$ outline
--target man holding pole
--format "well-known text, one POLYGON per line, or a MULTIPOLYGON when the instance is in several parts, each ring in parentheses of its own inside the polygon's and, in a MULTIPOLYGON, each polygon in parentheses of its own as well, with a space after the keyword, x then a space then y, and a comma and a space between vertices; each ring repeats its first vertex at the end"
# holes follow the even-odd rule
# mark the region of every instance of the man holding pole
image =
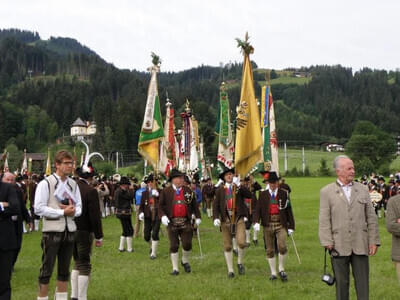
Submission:
POLYGON ((176 169, 172 169, 169 178, 171 185, 163 189, 160 194, 159 212, 163 225, 167 226, 170 243, 170 252, 173 270, 171 275, 179 275, 179 270, 178 265, 179 259, 179 255, 178 251, 179 247, 179 240, 182 244, 182 258, 181 263, 186 273, 191 273, 191 268, 189 262, 189 258, 192 247, 192 240, 193 232, 191 224, 192 215, 195 215, 195 223, 198 227, 201 222, 200 214, 195 195, 189 187, 183 186, 185 174, 176 169))
POLYGON ((234 275, 233 264, 232 238, 236 238, 238 246, 238 271, 240 275, 245 275, 245 268, 243 264, 244 250, 246 246, 245 235, 245 223, 248 219, 248 210, 246 205, 244 199, 252 197, 251 192, 245 187, 240 185, 240 181, 238 177, 234 177, 234 169, 226 169, 219 175, 220 179, 224 181, 224 184, 220 184, 216 192, 216 198, 213 204, 213 210, 214 226, 219 227, 222 233, 224 248, 224 253, 228 271, 228 277, 233 279, 234 275))
POLYGON ((254 216, 254 230, 260 230, 260 218, 264 231, 264 238, 266 246, 267 257, 271 272, 270 280, 276 280, 277 278, 275 252, 275 239, 277 239, 279 267, 279 276, 283 282, 287 281, 287 276, 284 265, 287 254, 287 235, 291 235, 294 233, 295 223, 290 203, 287 197, 287 192, 279 188, 279 179, 276 172, 261 172, 264 176, 264 183, 268 182, 268 187, 260 192, 254 216))

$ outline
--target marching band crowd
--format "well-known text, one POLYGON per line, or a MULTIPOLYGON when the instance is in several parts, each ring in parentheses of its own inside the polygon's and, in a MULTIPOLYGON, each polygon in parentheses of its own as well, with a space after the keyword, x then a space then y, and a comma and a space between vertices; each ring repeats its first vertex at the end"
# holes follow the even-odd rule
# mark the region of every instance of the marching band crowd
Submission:
MULTIPOLYGON (((145 241, 149 243, 149 259, 156 259, 161 225, 165 226, 168 232, 169 248, 173 276, 179 275, 179 264, 187 274, 191 272, 190 257, 193 236, 197 235, 201 222, 201 213, 212 219, 213 225, 220 230, 223 243, 224 256, 227 268, 227 277, 235 277, 234 256, 237 256, 237 271, 240 276, 245 274, 244 252, 251 242, 258 245, 258 232, 262 229, 270 273, 270 280, 288 281, 288 276, 285 270, 285 261, 287 254, 287 237, 294 234, 295 224, 290 197, 291 188, 275 172, 261 171, 264 188, 251 176, 241 179, 235 175, 235 170, 224 168, 215 185, 209 177, 195 179, 176 169, 172 169, 167 180, 163 181, 154 174, 149 174, 140 181, 117 174, 112 177, 99 176, 90 162, 73 171, 72 155, 66 151, 59 151, 55 157, 56 170, 51 176, 35 175, 17 175, 7 172, 3 173, 0 188, 0 226, 1 272, 0 299, 11 299, 10 277, 21 247, 23 232, 38 231, 42 219, 42 263, 39 273, 39 289, 37 299, 48 299, 48 284, 57 258, 57 280, 56 299, 68 299, 68 282, 71 282, 71 299, 87 299, 87 292, 91 270, 90 256, 92 245, 101 247, 103 235, 101 219, 114 215, 120 220, 122 231, 118 251, 134 252, 133 237, 142 234, 145 241), (134 229, 132 222, 134 211, 136 216, 134 229), (73 260, 73 267, 70 273, 70 261, 73 260), (182 246, 181 259, 178 251, 182 246), (253 236, 249 233, 253 226, 253 236)), ((371 196, 369 203, 379 217, 383 207, 385 216, 394 212, 387 212, 390 198, 400 193, 400 174, 391 175, 387 186, 384 177, 372 175, 355 180, 354 184, 366 185, 371 196)), ((394 234, 394 242, 399 231, 400 216, 394 216, 394 224, 388 224, 388 230, 394 234)), ((321 244, 331 251, 334 237, 325 245, 320 231, 321 244)), ((340 181, 339 175, 338 183, 346 195, 346 185, 340 181)), ((400 261, 399 254, 392 256, 394 261, 400 261)), ((358 187, 349 181, 354 193, 358 187)), ((323 222, 320 210, 320 227, 323 222)), ((380 246, 378 235, 376 245, 380 246)))

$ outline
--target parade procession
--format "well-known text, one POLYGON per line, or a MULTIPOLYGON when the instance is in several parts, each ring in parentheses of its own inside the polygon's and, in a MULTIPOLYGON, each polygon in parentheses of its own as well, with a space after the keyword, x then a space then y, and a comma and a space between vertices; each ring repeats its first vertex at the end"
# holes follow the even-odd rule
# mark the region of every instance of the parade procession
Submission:
POLYGON ((103 57, 136 58, 136 65, 127 67, 116 60, 109 63, 98 54, 74 39, 50 36, 46 41, 36 32, 17 29, 2 29, 6 15, 0 12, 0 217, 0 300, 29 299, 45 300, 216 299, 390 299, 400 299, 400 135, 398 131, 400 108, 400 70, 362 61, 368 57, 384 59, 386 55, 371 46, 374 55, 360 51, 368 47, 359 45, 373 30, 362 32, 363 16, 356 20, 340 5, 344 20, 352 20, 360 26, 340 28, 343 37, 337 41, 325 18, 337 26, 324 6, 316 16, 303 9, 310 4, 293 4, 292 8, 276 3, 285 14, 275 10, 275 6, 256 1, 261 9, 226 2, 181 4, 185 11, 174 10, 178 5, 156 0, 158 7, 128 3, 112 6, 100 2, 90 8, 73 0, 72 5, 59 7, 57 23, 63 23, 62 14, 70 16, 69 26, 82 34, 88 31, 87 41, 102 40, 107 47, 101 49, 103 57), (308 68, 294 59, 296 50, 302 56, 303 40, 312 41, 307 54, 308 68), (354 54, 349 60, 361 64, 342 67, 334 52, 354 54), (122 36, 130 45, 129 55, 113 42, 122 36), (215 67, 202 62, 211 52, 221 62, 215 67), (273 23, 275 27, 263 27, 270 21, 272 12, 279 16, 273 23), (276 39, 274 31, 286 37, 285 41, 276 39), (98 24, 96 30, 85 28, 89 23, 98 24), (329 65, 315 55, 322 52, 329 65), (218 19, 218 27, 207 23, 218 19), (299 15, 314 21, 297 20, 299 15), (306 35, 305 28, 316 35, 306 35), (72 7, 83 9, 72 13, 72 7), (197 63, 196 69, 186 64, 197 63))

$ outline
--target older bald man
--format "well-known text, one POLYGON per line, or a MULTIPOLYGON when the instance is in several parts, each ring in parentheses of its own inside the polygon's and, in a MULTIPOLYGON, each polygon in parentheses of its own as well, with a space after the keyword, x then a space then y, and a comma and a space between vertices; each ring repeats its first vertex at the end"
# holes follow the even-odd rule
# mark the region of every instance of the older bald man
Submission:
POLYGON ((368 191, 365 186, 360 183, 353 181, 355 175, 355 171, 353 161, 347 156, 341 155, 336 157, 333 164, 337 177, 336 181, 322 188, 320 192, 319 235, 321 245, 327 249, 332 253, 332 264, 336 280, 336 299, 349 299, 349 268, 351 264, 358 299, 369 299, 369 262, 368 255, 372 256, 376 254, 377 248, 380 244, 377 218, 372 205, 368 191))
POLYGON ((16 189, 17 196, 19 203, 20 213, 11 217, 13 221, 17 238, 17 248, 15 251, 15 255, 13 261, 13 268, 18 257, 21 247, 22 243, 23 229, 23 220, 27 223, 32 230, 33 226, 32 221, 23 199, 23 192, 22 188, 17 185, 15 181, 15 175, 9 172, 5 172, 2 178, 2 182, 12 184, 16 189))

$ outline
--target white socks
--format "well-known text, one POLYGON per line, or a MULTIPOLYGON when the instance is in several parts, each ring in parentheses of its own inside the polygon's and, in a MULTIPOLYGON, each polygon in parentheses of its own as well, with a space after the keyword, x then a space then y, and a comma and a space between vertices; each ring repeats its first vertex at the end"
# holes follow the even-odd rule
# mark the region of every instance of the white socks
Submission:
POLYGON ((250 244, 250 230, 245 230, 246 242, 248 244, 250 244))
POLYGON ((276 262, 275 257, 271 257, 273 258, 268 258, 267 257, 268 261, 270 267, 271 275, 275 275, 275 276, 277 275, 276 268, 276 262))
POLYGON ((78 298, 78 281, 79 271, 74 269, 71 272, 71 298, 78 298))
POLYGON ((186 251, 182 249, 182 263, 184 263, 184 264, 189 262, 189 256, 191 251, 186 251))
POLYGON ((279 272, 284 271, 284 265, 286 257, 287 257, 287 253, 283 255, 279 254, 279 272))
POLYGON ((133 252, 132 243, 132 237, 126 237, 127 247, 127 251, 129 252, 133 252))
POLYGON ((151 256, 152 256, 156 257, 157 255, 157 250, 159 241, 153 241, 152 239, 151 244, 151 256))
POLYGON ((119 251, 124 251, 124 246, 126 238, 127 237, 121 236, 120 239, 119 251))
POLYGON ((56 292, 55 296, 55 300, 68 300, 68 293, 66 292, 56 292))
POLYGON ((79 271, 77 270, 72 270, 71 273, 71 298, 75 298, 81 300, 87 300, 87 292, 89 281, 89 276, 83 275, 79 275, 79 271))
POLYGON ((89 276, 81 275, 79 275, 78 278, 78 291, 79 289, 78 295, 78 299, 81 300, 87 300, 87 293, 89 281, 89 276))
POLYGON ((44 296, 46 297, 37 297, 37 300, 48 300, 48 296, 44 296))
POLYGON ((230 251, 225 251, 224 253, 227 266, 229 274, 230 273, 234 273, 233 266, 233 254, 232 250, 230 251))
POLYGON ((245 249, 239 248, 238 249, 238 264, 243 264, 243 260, 245 249))
POLYGON ((178 266, 179 254, 177 251, 176 253, 172 253, 170 254, 171 258, 172 265, 173 269, 174 270, 178 271, 179 270, 178 266))
POLYGON ((232 238, 232 240, 233 250, 237 250, 238 248, 236 240, 236 238, 232 238))

